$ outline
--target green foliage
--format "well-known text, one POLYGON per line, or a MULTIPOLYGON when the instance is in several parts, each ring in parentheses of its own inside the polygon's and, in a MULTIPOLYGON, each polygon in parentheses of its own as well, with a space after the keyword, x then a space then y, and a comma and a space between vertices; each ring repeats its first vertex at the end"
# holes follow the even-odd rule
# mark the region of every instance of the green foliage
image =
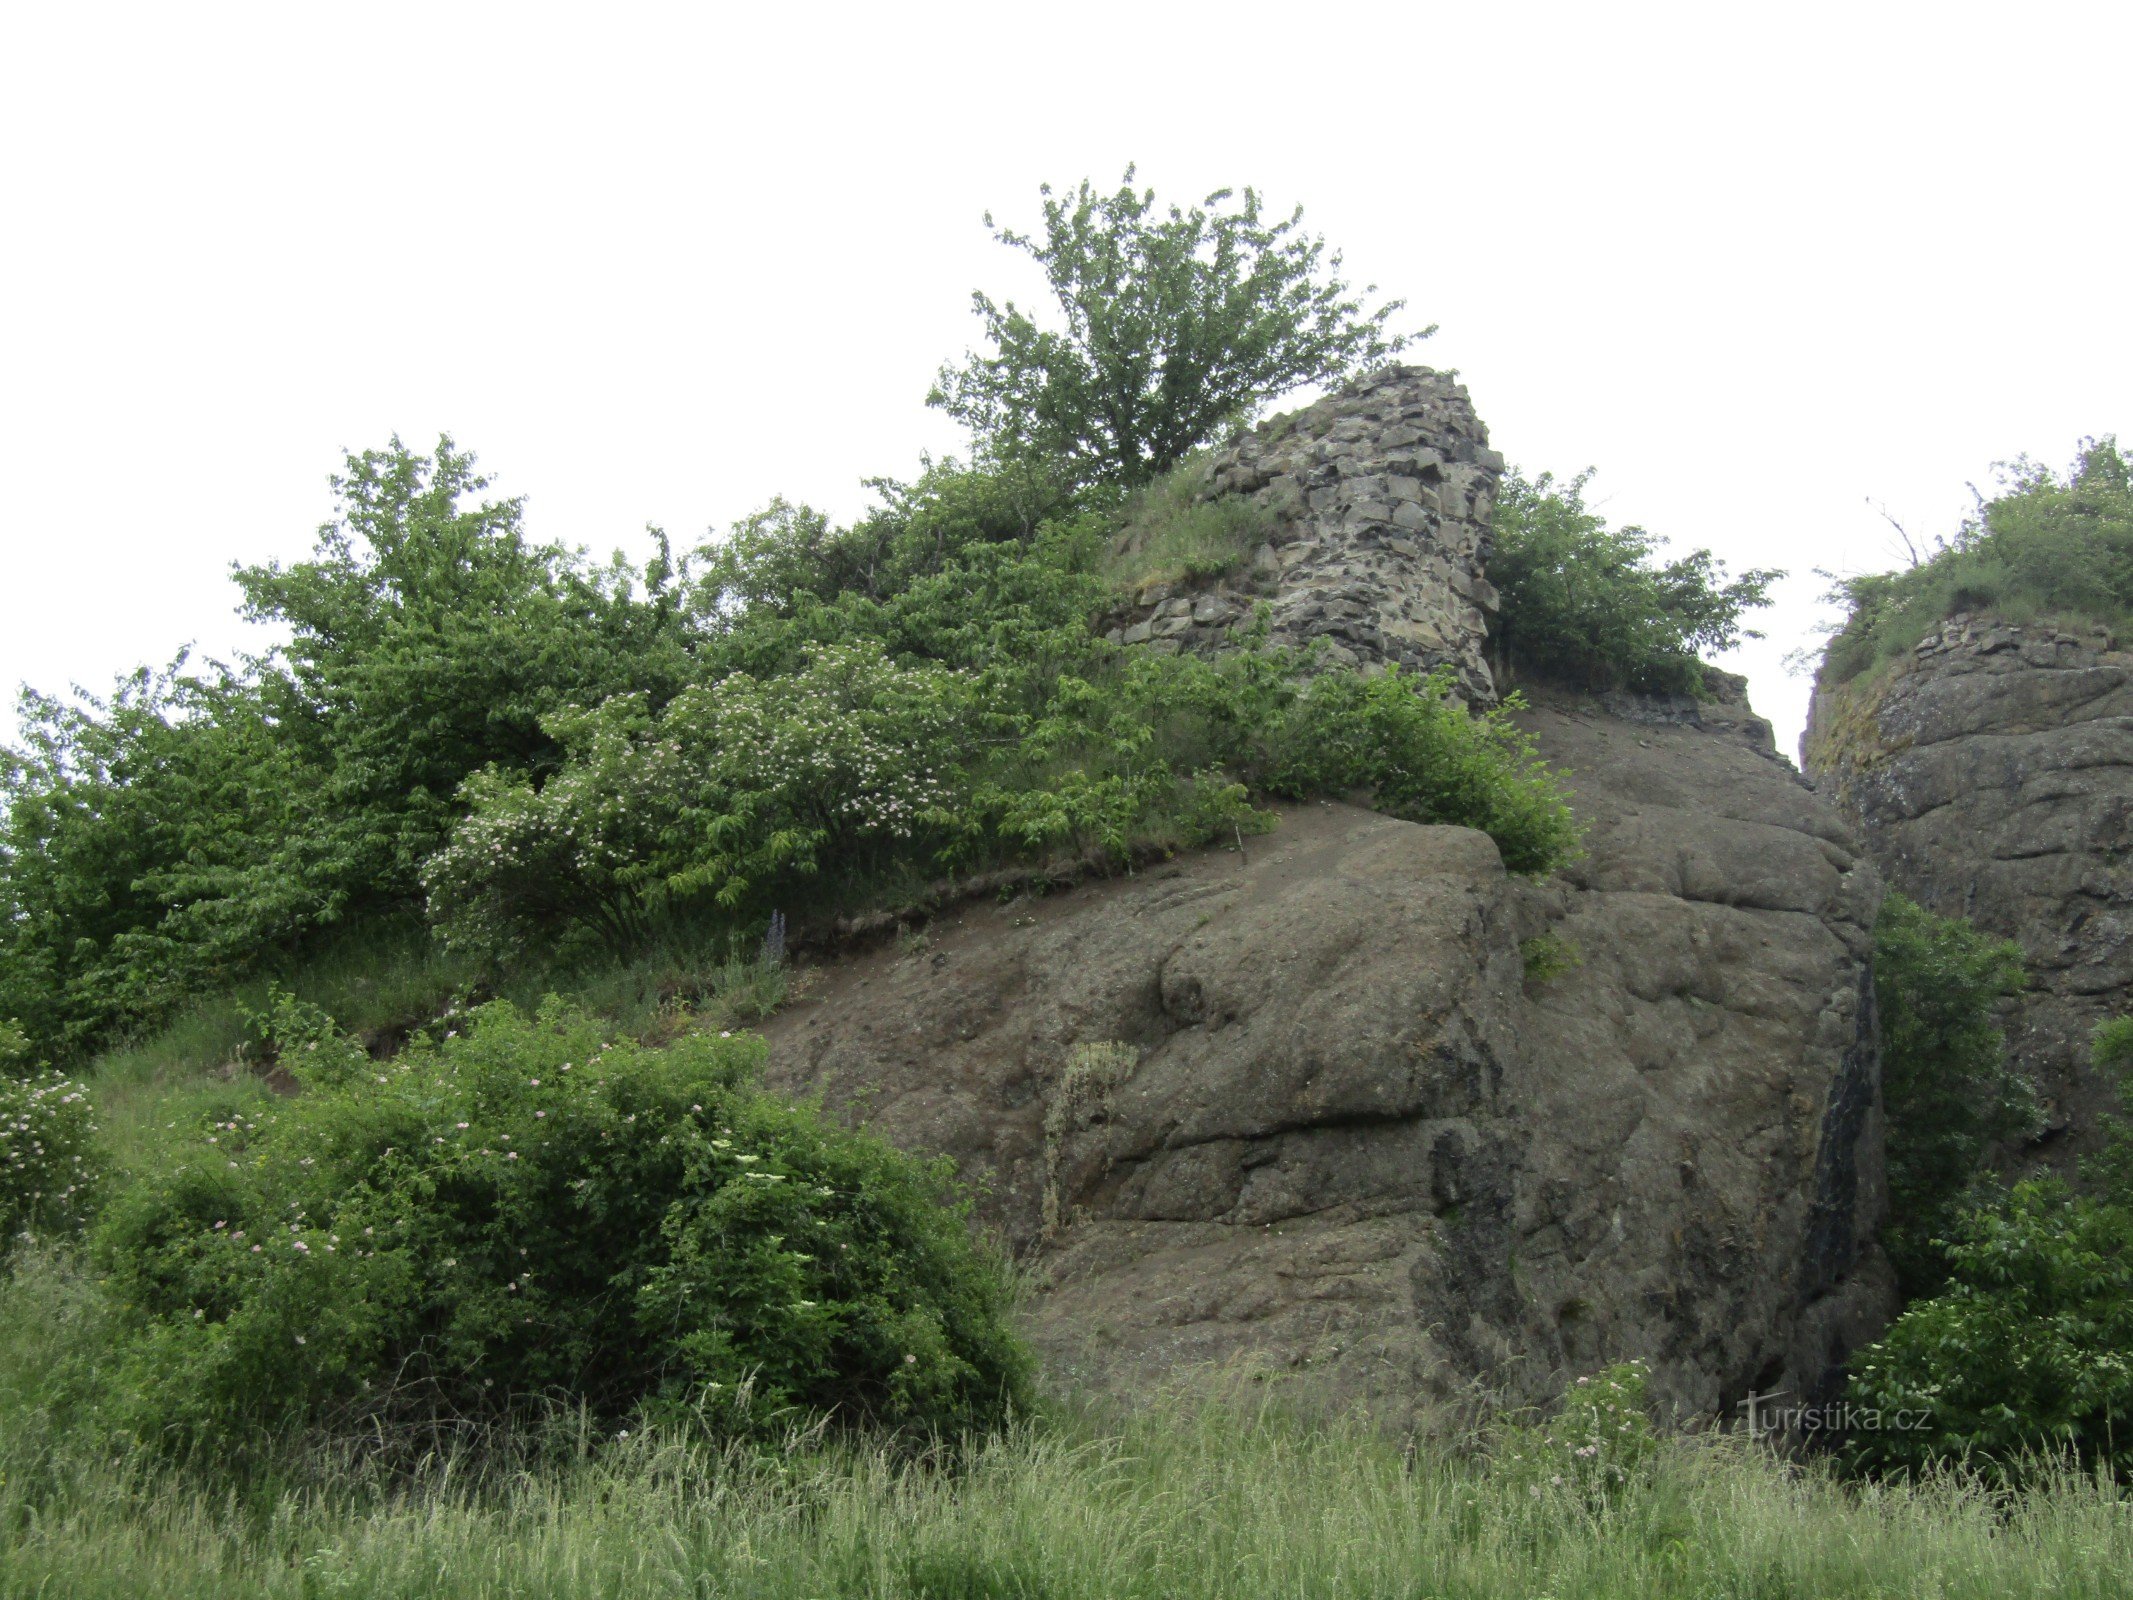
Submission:
POLYGON ((970 1241, 945 1163, 922 1164, 757 1089, 760 1040, 695 1033, 658 1052, 611 1038, 584 1016, 553 1002, 535 1020, 498 1001, 434 1044, 423 1040, 363 1073, 311 1073, 293 1101, 207 1119, 108 1207, 95 1244, 126 1322, 109 1404, 148 1442, 243 1451, 306 1424, 419 1442, 450 1426, 504 1420, 535 1404, 577 1405, 608 1432, 671 1414, 746 1433, 796 1414, 950 1431, 995 1425, 1024 1394, 1027 1362, 1006 1327, 1004 1278, 970 1241))
POLYGON ((2035 1131, 2036 1107, 2030 1084, 2009 1062, 1994 1008, 2025 985, 2021 953, 2016 944, 1984 934, 1962 918, 1936 916, 1899 894, 1885 899, 1875 927, 1874 972, 1881 1033, 1891 1217, 1882 1237, 1907 1296, 1933 1294, 1948 1271, 1941 1241, 1979 1198, 1993 1144, 2035 1131))
POLYGON ((1021 308, 977 291, 972 298, 990 349, 942 370, 929 400, 969 426, 996 458, 1057 461, 1076 481, 1107 481, 1130 489, 1163 474, 1227 426, 1241 422, 1266 401, 1305 383, 1334 380, 1388 358, 1408 341, 1385 330, 1401 301, 1368 311, 1339 276, 1340 256, 1326 257, 1323 239, 1297 232, 1301 208, 1281 222, 1265 221, 1256 192, 1217 191, 1199 206, 1158 210, 1152 189, 1136 191, 1130 166, 1118 191, 1100 196, 1087 181, 1062 198, 1043 186, 1044 233, 1041 239, 988 224, 1000 242, 1025 253, 1044 271, 1064 325, 1045 328, 1021 308))
POLYGON ((1112 589, 1130 594, 1148 584, 1206 580, 1232 574, 1244 566, 1271 529, 1272 515, 1255 500, 1228 494, 1208 501, 1196 498, 1208 479, 1205 457, 1188 461, 1127 497, 1123 510, 1123 529, 1114 539, 1102 573, 1112 589))
POLYGON ((1545 984, 1576 969, 1582 963, 1582 955, 1575 943, 1563 936, 1552 932, 1544 932, 1519 942, 1524 976, 1528 983, 1545 984))
POLYGON ((1843 684, 1907 653, 1925 634, 1953 613, 1989 611, 2017 621, 2060 619, 2095 622, 2116 630, 2133 621, 2133 464, 2113 436, 2083 441, 2075 460, 2063 476, 2026 458, 2002 465, 2000 493, 1979 506, 1953 538, 1914 554, 1910 569, 1839 580, 1832 598, 1847 607, 1846 621, 1827 648, 1821 669, 1824 682, 1843 684))
POLYGON ((518 500, 467 502, 487 488, 471 457, 442 438, 433 457, 409 451, 395 439, 389 449, 352 456, 335 484, 341 516, 322 530, 314 557, 302 563, 236 569, 247 618, 281 625, 291 636, 262 682, 290 737, 322 779, 332 821, 305 843, 306 875, 334 886, 327 914, 368 901, 402 902, 415 894, 419 870, 455 814, 456 791, 470 773, 492 767, 540 774, 556 765, 561 754, 541 725, 547 714, 628 691, 663 699, 687 680, 688 658, 678 574, 662 543, 639 598, 626 568, 589 569, 567 550, 526 541, 518 500))
MULTIPOLYGON (((1910 1305, 1885 1338, 1854 1363, 1854 1396, 1882 1412, 1883 1427, 1854 1436, 1854 1453, 1871 1466, 1915 1469, 1951 1457, 1970 1457, 1999 1474, 2021 1476, 2049 1458, 2065 1456, 2124 1475, 2133 1465, 2133 1124, 2109 1117, 2104 1152, 2084 1164, 2082 1192, 2053 1177, 2028 1181, 1957 1220, 1945 1245, 1948 1280, 1937 1295, 1910 1305), (1897 1412, 1909 1412, 1922 1426, 1891 1427, 1897 1412)), ((2097 1066, 2124 1074, 2133 1056, 2133 1018, 2119 1018, 2098 1027, 2093 1049, 2097 1066)))
POLYGON ((7 1059, 21 1037, 18 1029, 11 1040, 0 1030, 0 1265, 25 1238, 65 1236, 78 1230, 93 1210, 102 1176, 102 1158, 95 1142, 97 1127, 88 1085, 51 1070, 23 1071, 21 1058, 7 1059))
POLYGON ((749 914, 792 900, 802 882, 830 867, 872 876, 896 850, 953 832, 960 795, 950 786, 969 727, 978 717, 968 677, 933 664, 899 666, 873 641, 816 647, 798 672, 763 679, 741 671, 684 691, 656 718, 638 701, 619 699, 553 721, 569 758, 563 770, 538 790, 525 778, 482 773, 467 785, 469 817, 427 869, 433 914, 455 939, 500 951, 514 948, 535 930, 573 923, 607 934, 633 935, 645 910, 688 901, 749 914))
POLYGON ((2025 1470, 2032 1458, 2066 1452, 2125 1474, 2133 1458, 2133 1207, 2076 1195, 2056 1179, 2019 1183, 2002 1202, 1975 1210, 1959 1224, 1947 1247, 1949 1282, 1941 1294, 1909 1306, 1885 1338, 1854 1360, 1853 1398, 1880 1411, 1883 1426, 1854 1435, 1853 1450, 1869 1466, 1916 1469, 1945 1458, 1968 1457, 2010 1473, 2025 1470))
POLYGON ((1784 574, 1774 569, 1753 569, 1728 582, 1724 566, 1705 549, 1659 565, 1654 556, 1663 541, 1639 527, 1613 528, 1583 501, 1590 470, 1559 485, 1551 473, 1530 480, 1514 471, 1503 480, 1494 515, 1494 542, 1486 573, 1501 595, 1492 641, 1494 652, 1513 671, 1531 671, 1585 686, 1696 693, 1702 686, 1698 652, 1723 650, 1759 634, 1741 625, 1747 611, 1769 604, 1768 586, 1784 574))
POLYGON ((1380 808, 1415 821, 1460 823, 1492 834, 1512 871, 1547 872, 1575 849, 1576 829, 1560 790, 1504 711, 1471 717, 1441 681, 1308 672, 1309 658, 1288 651, 1246 651, 1220 662, 1108 650, 1091 654, 1089 675, 897 664, 877 643, 813 646, 796 673, 762 680, 742 672, 678 696, 658 718, 623 700, 555 725, 572 758, 544 787, 483 776, 468 785, 469 816, 430 867, 432 909, 447 937, 473 948, 508 954, 539 930, 575 926, 585 937, 628 937, 659 916, 725 917, 740 925, 982 863, 1069 851, 1122 863, 1147 844, 1192 845, 1260 824, 1250 793, 1292 798, 1369 789, 1380 808))
POLYGON ((107 699, 24 695, 20 708, 23 746, 0 757, 0 1012, 17 1016, 42 1054, 70 1053, 109 1036, 128 1021, 165 1012, 184 993, 227 980, 267 946, 291 938, 304 924, 310 891, 276 859, 277 846, 315 813, 318 783, 281 740, 259 688, 215 664, 192 673, 182 659, 165 673, 135 672, 107 699))
POLYGON ((355 919, 400 916, 419 906, 419 869, 458 812, 457 788, 475 770, 539 774, 561 759, 541 720, 564 706, 633 691, 657 703, 685 680, 693 641, 676 570, 663 555, 646 571, 642 596, 622 569, 590 570, 573 554, 524 540, 516 501, 461 505, 486 485, 447 440, 431 458, 395 444, 354 457, 335 484, 341 508, 309 562, 237 570, 247 615, 287 629, 286 648, 263 662, 130 675, 109 699, 24 696, 22 747, 0 761, 0 1013, 18 1017, 43 1052, 74 1056, 259 968, 316 947, 326 929, 355 919))
POLYGON ((1497 1473, 1513 1483, 1535 1489, 1545 1485, 1596 1509, 1624 1496, 1651 1470, 1661 1446, 1651 1421, 1648 1393, 1649 1368, 1640 1360, 1630 1360, 1577 1379, 1566 1392, 1555 1416, 1543 1427, 1512 1430, 1496 1452, 1497 1473))
POLYGON ((1416 683, 1395 668, 1375 677, 1328 672, 1286 702, 1272 738, 1264 741, 1264 765, 1245 768, 1270 793, 1294 798, 1367 789, 1376 808, 1415 822, 1457 824, 1482 830, 1495 840, 1509 871, 1544 875, 1578 853, 1580 834, 1558 780, 1544 767, 1529 737, 1511 721, 1520 704, 1514 695, 1481 715, 1470 714, 1455 696, 1448 672, 1416 683))

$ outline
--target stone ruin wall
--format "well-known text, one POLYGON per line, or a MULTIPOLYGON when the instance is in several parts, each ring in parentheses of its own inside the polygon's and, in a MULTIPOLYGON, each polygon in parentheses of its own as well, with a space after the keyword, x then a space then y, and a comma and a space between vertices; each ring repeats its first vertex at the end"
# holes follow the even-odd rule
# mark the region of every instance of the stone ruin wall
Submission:
POLYGON ((1214 582, 1146 585, 1109 630, 1113 641, 1201 653, 1224 648, 1248 628, 1261 601, 1270 607, 1270 643, 1297 646, 1324 639, 1329 663, 1345 666, 1397 665, 1417 673, 1448 667, 1468 703, 1493 705, 1497 695, 1486 657, 1486 632, 1498 598, 1485 577, 1492 515, 1504 461, 1494 450, 1462 384, 1429 368, 1396 365, 1359 379, 1303 410, 1271 419, 1216 457, 1198 499, 1245 495, 1268 515, 1268 532, 1244 573, 1214 582))

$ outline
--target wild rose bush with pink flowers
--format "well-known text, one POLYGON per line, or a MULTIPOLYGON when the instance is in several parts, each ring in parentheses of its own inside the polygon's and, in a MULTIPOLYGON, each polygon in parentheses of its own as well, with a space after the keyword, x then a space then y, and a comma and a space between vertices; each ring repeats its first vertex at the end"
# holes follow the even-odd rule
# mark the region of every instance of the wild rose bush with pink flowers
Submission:
POLYGON ((611 1433, 680 1415, 738 1434, 809 1416, 949 1432, 995 1424, 1026 1396, 1027 1359, 1007 1326, 1008 1297, 999 1265, 972 1241, 945 1163, 922 1163, 756 1087, 764 1046, 755 1036, 691 1035, 660 1051, 608 1038, 597 1023, 553 1000, 535 1018, 499 1001, 359 1076, 334 1068, 306 1080, 306 1051, 285 1056, 304 1092, 269 1109, 211 1115, 106 1211, 93 1241, 124 1330, 109 1392, 120 1425, 144 1441, 230 1453, 307 1426, 418 1449, 446 1430, 512 1421, 548 1405, 583 1411, 611 1433))

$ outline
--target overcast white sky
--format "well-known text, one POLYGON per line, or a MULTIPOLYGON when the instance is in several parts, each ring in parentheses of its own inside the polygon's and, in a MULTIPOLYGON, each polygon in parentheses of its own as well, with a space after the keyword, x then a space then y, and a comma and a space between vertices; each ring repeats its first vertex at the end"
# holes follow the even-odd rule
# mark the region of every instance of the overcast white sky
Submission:
POLYGON ((935 367, 974 338, 969 290, 1028 291, 979 218, 1032 222, 1039 181, 1114 180, 1129 159, 1165 197, 1251 183, 1346 252, 1349 269, 1443 327, 1415 358, 1462 371, 1498 446, 1527 469, 1600 467, 1594 491, 1611 517, 1795 575, 1740 666, 1789 749, 1807 692, 1779 663, 1821 616, 1813 567, 1887 567, 1893 546, 1871 500, 1923 534, 1951 530, 1993 461, 2025 451, 2063 465, 2084 433, 2133 432, 2125 70, 2133 7, 2109 5, 1679 7, 1482 5, 947 7, 6 5, 0 20, 0 683, 103 685, 132 664, 239 645, 227 564, 306 552, 342 451, 451 431, 527 509, 536 536, 635 549, 648 521, 690 540, 784 493, 850 516, 866 502, 860 482, 958 442, 921 400, 935 367))

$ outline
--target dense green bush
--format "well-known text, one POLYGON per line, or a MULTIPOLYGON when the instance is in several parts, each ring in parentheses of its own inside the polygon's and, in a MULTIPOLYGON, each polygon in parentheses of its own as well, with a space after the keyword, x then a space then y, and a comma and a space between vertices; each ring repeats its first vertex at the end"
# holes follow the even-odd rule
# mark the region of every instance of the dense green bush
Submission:
POLYGON ((1662 540, 1638 527, 1613 528, 1583 501, 1589 471, 1560 484, 1547 472, 1531 480, 1514 471, 1501 484, 1494 517, 1494 541, 1486 575, 1502 596, 1490 640, 1495 657, 1513 673, 1532 672, 1586 686, 1694 693, 1702 686, 1699 651, 1718 651, 1759 635, 1741 625, 1747 611, 1768 604, 1768 588, 1782 572, 1755 568, 1728 582, 1723 565, 1705 549, 1662 564, 1654 558, 1662 540))
POLYGON ((260 965, 306 950, 335 925, 419 910, 419 869, 458 812, 458 786, 476 770, 543 773, 561 754, 541 725, 550 712, 632 691, 658 704, 687 681, 696 630, 682 602, 682 573, 663 555, 638 579, 524 538, 517 501, 475 502, 486 484, 447 439, 430 457, 399 446, 354 456, 334 483, 340 506, 310 561, 237 570, 247 615, 285 629, 288 643, 263 661, 133 673, 109 699, 24 696, 21 747, 0 757, 0 1015, 17 1016, 45 1054, 78 1055, 131 1026, 167 1015, 184 996, 225 987, 260 965))
POLYGON ((1007 1327, 1002 1269, 972 1243, 944 1164, 922 1164, 756 1088, 760 1039, 691 1034, 661 1052, 606 1038, 598 1026, 554 1001, 533 1019, 498 1001, 434 1044, 419 1040, 387 1063, 321 1038, 305 1016, 283 1057, 305 1092, 272 1108, 220 1114, 193 1130, 108 1206, 94 1243, 125 1324, 111 1405, 146 1440, 237 1449, 306 1424, 393 1440, 430 1439, 439 1427, 504 1420, 537 1403, 582 1407, 602 1428, 624 1430, 657 1413, 746 1432, 798 1413, 947 1431, 994 1424, 1023 1396, 1027 1362, 1007 1327))
POLYGON ((737 923, 880 892, 887 884, 1060 849, 1124 862, 1143 845, 1191 846, 1260 823, 1249 794, 1293 797, 1367 789, 1381 808, 1416 821, 1460 823, 1490 832, 1513 871, 1546 872, 1575 850, 1577 832, 1559 787, 1503 712, 1472 717, 1440 681, 1311 672, 1308 655, 1249 649, 1221 662, 1110 650, 1086 677, 1062 672, 1049 682, 893 662, 876 644, 817 646, 797 672, 761 680, 743 672, 679 696, 657 718, 623 700, 554 724, 572 758, 545 786, 485 776, 468 785, 469 815, 429 867, 433 914, 451 940, 504 955, 541 929, 627 937, 658 915, 730 916, 737 923), (1017 690, 1046 695, 1027 710, 1017 690))
POLYGON ((1880 1427, 1855 1432, 1852 1449, 1870 1466, 1914 1468, 1960 1456, 2019 1472, 2030 1457, 2072 1451, 2086 1463, 2110 1465, 2121 1474, 2133 1467, 2133 1229, 2133 1207, 2076 1194, 2057 1179, 2019 1183, 2002 1201, 1974 1210, 1958 1224, 1947 1248, 1949 1280, 1942 1293, 1909 1306, 1882 1341, 1861 1354, 1854 1362, 1853 1399, 1879 1412, 1880 1427))
POLYGON ((87 1085, 56 1072, 30 1066, 27 1038, 15 1024, 0 1019, 0 1265, 24 1239, 72 1234, 90 1214, 102 1174, 93 1106, 87 1085))
POLYGON ((2025 976, 2020 950, 2014 943, 1987 935, 1962 918, 1936 916, 1901 895, 1891 894, 1882 906, 1875 928, 1874 972, 1881 1033, 1891 1218, 1882 1236, 1906 1295, 1931 1295, 1943 1282, 1948 1265, 1938 1240, 1950 1234, 1965 1211, 1984 1197, 1987 1159, 1995 1143, 2034 1132, 2037 1112, 2033 1088, 2008 1059, 2003 1032, 1993 1017, 1997 1003, 2022 991, 2025 976))
POLYGON ((2133 620, 2133 465, 2114 437, 2084 441, 2071 467, 2062 475, 2025 458, 2003 466, 2001 492, 1978 507, 1953 538, 1921 553, 1908 570, 1841 579, 1834 597, 1846 606, 1846 622, 1825 650, 1822 681, 1841 685, 1906 652, 1945 617, 1963 611, 1990 611, 2018 621, 2054 618, 2096 622, 2117 630, 2133 620))
MULTIPOLYGON (((1934 1297, 1913 1302, 1882 1341, 1854 1362, 1853 1398, 1880 1411, 1882 1427, 1856 1433, 1852 1449, 1870 1466, 1914 1468, 1963 1455, 2018 1475, 2040 1457, 2072 1454, 2086 1465, 2107 1465, 2122 1476, 2133 1466, 2133 1125, 2109 1117, 2104 1152, 2084 1163, 2079 1190, 2056 1178, 2030 1179, 1955 1221, 1945 1245, 1946 1283, 1934 1297), (1901 1411, 1921 1425, 1891 1426, 1901 1411)), ((2133 1018, 2099 1027, 2094 1045, 2097 1066, 2124 1074, 2133 1060, 2133 1018)))

